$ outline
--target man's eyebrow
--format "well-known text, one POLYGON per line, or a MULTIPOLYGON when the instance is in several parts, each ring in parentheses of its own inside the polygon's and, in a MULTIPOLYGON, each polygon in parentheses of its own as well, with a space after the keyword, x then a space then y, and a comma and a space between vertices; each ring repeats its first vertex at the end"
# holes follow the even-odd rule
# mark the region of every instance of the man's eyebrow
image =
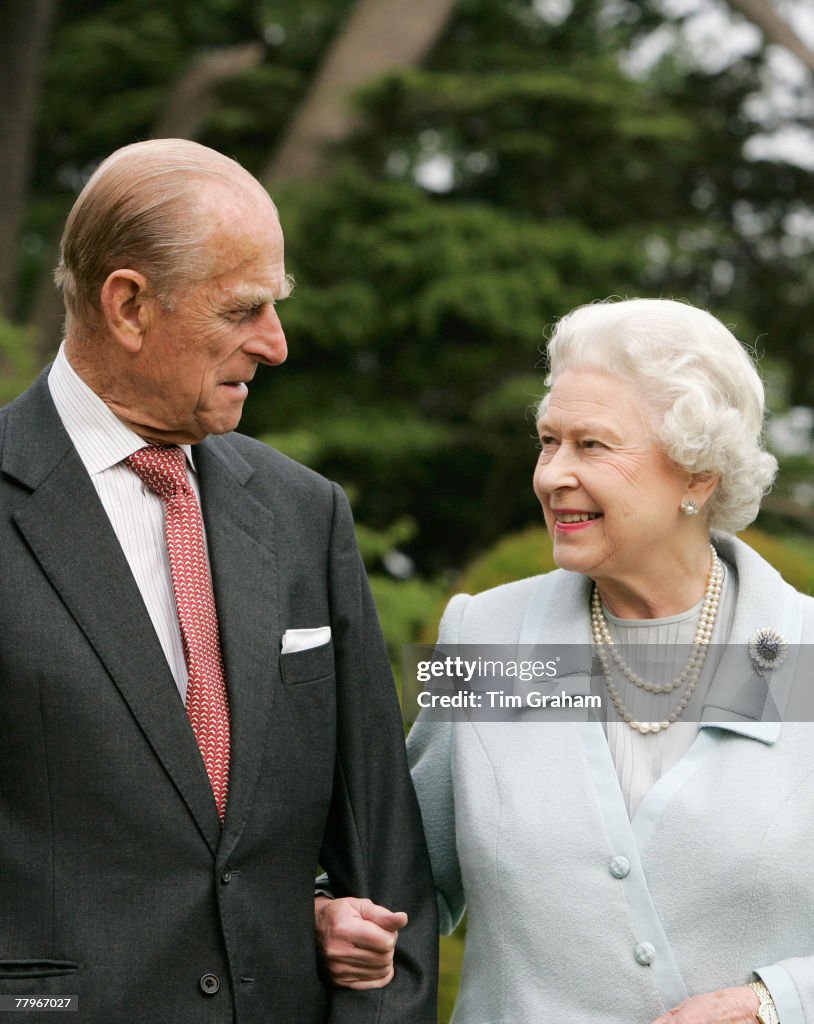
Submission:
POLYGON ((289 297, 294 289, 295 283, 292 275, 286 275, 280 287, 276 288, 257 287, 249 285, 236 288, 232 295, 233 304, 240 308, 251 308, 268 303, 274 303, 289 297))
POLYGON ((278 301, 289 298, 296 286, 295 278, 290 274, 286 274, 283 281, 282 287, 277 297, 278 301))

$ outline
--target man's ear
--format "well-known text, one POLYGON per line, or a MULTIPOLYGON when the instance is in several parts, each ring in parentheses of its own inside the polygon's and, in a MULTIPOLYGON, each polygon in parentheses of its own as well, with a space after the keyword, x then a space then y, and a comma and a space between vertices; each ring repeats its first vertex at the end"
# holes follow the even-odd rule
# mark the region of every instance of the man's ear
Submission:
POLYGON ((149 306, 152 301, 148 293, 146 277, 138 272, 126 268, 112 272, 104 282, 100 294, 102 310, 109 332, 123 348, 133 353, 140 351, 149 321, 149 306))
POLYGON ((699 509, 702 509, 714 492, 720 479, 720 474, 710 471, 698 473, 692 475, 685 494, 686 499, 694 501, 699 509))

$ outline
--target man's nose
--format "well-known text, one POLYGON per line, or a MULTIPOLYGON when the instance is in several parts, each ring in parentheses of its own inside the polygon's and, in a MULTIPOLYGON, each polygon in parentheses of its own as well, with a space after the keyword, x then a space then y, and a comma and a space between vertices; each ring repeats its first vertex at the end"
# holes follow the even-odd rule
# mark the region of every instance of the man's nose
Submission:
POLYGON ((278 365, 284 362, 287 357, 287 343, 284 331, 278 314, 274 306, 268 305, 256 322, 256 330, 252 332, 252 336, 243 346, 243 351, 259 362, 269 365, 278 365))

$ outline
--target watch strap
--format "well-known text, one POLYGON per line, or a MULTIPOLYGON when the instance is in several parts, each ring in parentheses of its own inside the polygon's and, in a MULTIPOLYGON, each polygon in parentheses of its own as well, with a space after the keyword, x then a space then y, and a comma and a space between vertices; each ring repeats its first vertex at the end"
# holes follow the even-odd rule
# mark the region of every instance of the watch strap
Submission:
POLYGON ((770 992, 765 984, 761 979, 747 984, 756 993, 760 1001, 760 1004, 756 1013, 756 1018, 759 1024, 780 1024, 779 1018, 775 1004, 770 992))

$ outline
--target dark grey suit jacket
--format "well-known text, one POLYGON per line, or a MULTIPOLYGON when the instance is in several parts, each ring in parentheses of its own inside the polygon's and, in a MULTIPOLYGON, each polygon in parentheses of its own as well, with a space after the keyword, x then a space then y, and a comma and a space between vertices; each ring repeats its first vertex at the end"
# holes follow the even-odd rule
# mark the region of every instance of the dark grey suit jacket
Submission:
MULTIPOLYGON (((355 1024, 435 1021, 436 920, 433 890, 420 819, 405 762, 402 729, 385 650, 356 546, 349 507, 338 487, 254 440, 235 434, 205 440, 195 450, 232 708, 232 757, 229 802, 222 831, 202 760, 158 639, 107 516, 52 403, 45 375, 0 414, 0 995, 78 995, 80 1024, 355 1024), (319 978, 313 931, 313 877, 318 862, 328 871, 335 889, 407 911, 411 921, 400 937, 396 981, 379 992, 330 991, 319 978), (285 629, 331 625, 332 643, 312 650, 280 655, 285 629)), ((66 1020, 41 1011, 16 1015, 13 1020, 66 1020)))

